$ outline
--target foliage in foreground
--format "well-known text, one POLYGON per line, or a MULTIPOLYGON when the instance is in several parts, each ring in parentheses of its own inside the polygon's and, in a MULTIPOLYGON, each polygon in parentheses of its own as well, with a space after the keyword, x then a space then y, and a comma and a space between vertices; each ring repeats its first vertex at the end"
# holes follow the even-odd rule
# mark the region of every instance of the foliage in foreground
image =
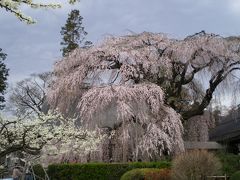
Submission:
MULTIPOLYGON (((51 8, 55 9, 56 8, 60 8, 61 6, 61 4, 55 3, 43 3, 44 1, 42 2, 30 0, 24 1, 26 0, 1 0, 0 3, 0 8, 2 8, 9 12, 13 14, 21 21, 23 21, 29 24, 32 24, 36 22, 30 17, 22 13, 20 9, 22 5, 24 5, 35 9, 40 8, 51 8)), ((71 4, 75 3, 76 2, 80 0, 69 0, 68 2, 71 4)))
POLYGON ((49 165, 48 170, 48 174, 51 180, 59 180, 57 179, 66 180, 70 179, 79 180, 107 180, 105 179, 112 180, 116 180, 120 179, 123 174, 133 169, 140 168, 170 168, 171 165, 170 162, 163 161, 161 162, 147 162, 125 163, 115 163, 111 164, 103 163, 99 163, 77 164, 57 164, 49 165))
POLYGON ((207 176, 216 175, 220 172, 221 166, 221 164, 218 158, 212 153, 205 151, 194 150, 194 151, 184 153, 176 157, 173 161, 172 174, 172 178, 175 180, 184 180, 189 179, 194 180, 198 180, 206 178, 207 176))
POLYGON ((43 168, 43 166, 39 164, 33 166, 33 170, 34 174, 39 178, 36 179, 40 178, 44 179, 45 178, 45 174, 43 168))
POLYGON ((145 168, 141 169, 134 169, 125 173, 121 178, 121 180, 154 180, 170 180, 170 169, 166 169, 148 168, 145 168))
POLYGON ((230 180, 239 180, 240 178, 240 171, 238 171, 234 173, 230 178, 230 180))

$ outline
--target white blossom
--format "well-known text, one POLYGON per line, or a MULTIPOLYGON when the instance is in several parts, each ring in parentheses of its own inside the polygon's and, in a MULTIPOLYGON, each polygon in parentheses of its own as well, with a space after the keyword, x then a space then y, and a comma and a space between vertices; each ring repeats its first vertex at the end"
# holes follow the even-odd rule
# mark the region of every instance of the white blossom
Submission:
MULTIPOLYGON (((26 16, 22 11, 21 13, 21 7, 22 5, 26 5, 32 8, 51 8, 53 9, 62 7, 60 3, 47 3, 47 4, 40 2, 36 2, 33 0, 1 0, 0 3, 0 8, 4 8, 7 12, 8 11, 13 14, 19 19, 22 21, 24 21, 29 24, 31 24, 35 23, 35 19, 34 21, 30 16, 26 16)), ((80 0, 69 0, 69 3, 72 4, 80 0)))
POLYGON ((97 130, 93 131, 89 131, 80 127, 76 126, 74 119, 64 118, 61 114, 54 112, 46 115, 42 114, 34 119, 15 119, 9 120, 0 118, 0 157, 7 155, 14 152, 23 152, 27 154, 34 155, 42 155, 42 158, 45 157, 44 163, 49 162, 47 157, 52 156, 58 157, 59 163, 62 156, 70 151, 70 150, 75 153, 81 154, 87 153, 87 151, 97 149, 97 145, 101 142, 102 136, 101 132, 97 130))

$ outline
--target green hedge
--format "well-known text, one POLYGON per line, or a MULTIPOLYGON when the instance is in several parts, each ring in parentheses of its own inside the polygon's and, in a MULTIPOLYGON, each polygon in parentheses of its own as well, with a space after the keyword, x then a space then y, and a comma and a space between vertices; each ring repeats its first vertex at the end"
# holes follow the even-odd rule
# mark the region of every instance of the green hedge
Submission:
POLYGON ((48 170, 48 174, 51 180, 70 180, 68 179, 75 180, 116 180, 120 179, 123 174, 128 171, 137 168, 168 168, 171 166, 170 162, 163 161, 161 162, 146 162, 124 163, 110 163, 112 164, 104 163, 98 163, 76 164, 57 164, 49 165, 48 170))
POLYGON ((222 173, 227 174, 229 176, 230 176, 237 171, 240 170, 240 156, 238 155, 227 153, 217 153, 216 155, 218 156, 222 164, 222 173))

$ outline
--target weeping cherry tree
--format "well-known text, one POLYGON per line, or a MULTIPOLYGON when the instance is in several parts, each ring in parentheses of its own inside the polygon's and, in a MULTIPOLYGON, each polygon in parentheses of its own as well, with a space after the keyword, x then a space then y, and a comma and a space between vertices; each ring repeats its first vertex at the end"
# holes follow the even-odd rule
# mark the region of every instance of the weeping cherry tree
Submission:
POLYGON ((108 143, 108 157, 118 160, 126 160, 132 157, 136 159, 145 155, 149 158, 154 158, 153 155, 169 154, 183 151, 182 130, 182 125, 181 120, 185 121, 198 115, 202 115, 212 99, 213 95, 217 88, 235 77, 240 67, 239 46, 239 42, 238 38, 226 38, 213 34, 208 34, 203 31, 180 40, 171 38, 164 34, 145 33, 124 36, 122 37, 107 37, 103 43, 88 48, 77 49, 64 58, 60 61, 56 63, 54 71, 55 79, 48 92, 48 100, 53 108, 57 108, 67 116, 76 116, 84 126, 91 128, 98 127, 107 129, 110 139, 115 139, 108 143))

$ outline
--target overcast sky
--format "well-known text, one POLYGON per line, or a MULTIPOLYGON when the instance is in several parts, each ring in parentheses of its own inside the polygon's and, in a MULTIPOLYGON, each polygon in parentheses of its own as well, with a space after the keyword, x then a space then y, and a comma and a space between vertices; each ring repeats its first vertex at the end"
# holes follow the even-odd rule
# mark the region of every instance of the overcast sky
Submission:
POLYGON ((37 24, 29 25, 19 21, 15 16, 1 9, 0 14, 0 46, 8 55, 6 62, 10 71, 9 82, 12 83, 20 80, 32 73, 38 73, 52 70, 53 63, 61 58, 60 47, 60 43, 61 39, 60 30, 65 23, 68 13, 73 9, 79 9, 83 18, 83 25, 88 33, 88 39, 94 42, 101 41, 107 34, 118 35, 123 35, 131 31, 138 33, 143 31, 158 32, 163 32, 168 34, 173 37, 182 38, 188 35, 204 30, 208 32, 219 34, 223 36, 240 35, 240 0, 83 0, 74 6, 70 6, 62 0, 63 4, 62 8, 58 10, 33 10, 24 6, 23 12, 37 20, 37 24))

